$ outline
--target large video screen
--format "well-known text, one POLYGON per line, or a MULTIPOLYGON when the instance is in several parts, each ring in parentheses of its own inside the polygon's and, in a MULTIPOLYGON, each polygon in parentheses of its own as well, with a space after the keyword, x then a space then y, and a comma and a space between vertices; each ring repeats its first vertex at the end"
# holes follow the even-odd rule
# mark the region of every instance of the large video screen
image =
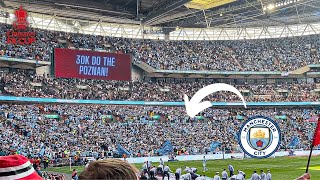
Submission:
POLYGON ((56 48, 54 51, 54 63, 55 77, 66 78, 81 78, 92 79, 115 80, 131 80, 131 64, 130 55, 126 54, 122 54, 99 52, 90 51, 82 50, 76 50, 70 49, 56 48))

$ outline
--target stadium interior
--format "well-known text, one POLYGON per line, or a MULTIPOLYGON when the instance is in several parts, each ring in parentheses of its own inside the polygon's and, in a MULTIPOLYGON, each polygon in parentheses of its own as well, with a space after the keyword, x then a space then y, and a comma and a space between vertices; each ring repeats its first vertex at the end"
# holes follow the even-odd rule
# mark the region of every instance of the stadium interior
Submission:
MULTIPOLYGON (((320 0, 98 0, 0 0, 0 157, 18 153, 32 160, 34 169, 63 166, 85 166, 89 159, 127 158, 135 164, 155 160, 154 165, 158 163, 160 157, 166 156, 171 160, 176 160, 180 157, 189 160, 202 160, 203 156, 223 154, 224 160, 228 153, 233 160, 238 158, 231 155, 238 153, 243 158, 247 158, 239 144, 239 132, 243 123, 254 116, 262 116, 272 118, 281 128, 281 142, 276 150, 279 156, 289 156, 297 152, 309 152, 319 118, 320 92, 320 0), (248 106, 244 108, 240 98, 236 94, 226 91, 214 92, 201 100, 211 102, 212 106, 200 112, 193 118, 186 113, 184 94, 191 98, 201 89, 213 83, 225 83, 233 86, 241 92, 248 106), (21 41, 21 37, 15 37, 12 32, 17 31, 17 22, 28 27, 20 32, 31 32, 35 34, 35 41, 27 45, 29 39, 21 41), (84 60, 77 64, 74 58, 82 54, 90 58, 101 56, 105 67, 99 63, 87 65, 84 60), (59 55, 57 49, 67 49, 76 55, 66 53, 59 55), (20 15, 26 11, 27 15, 20 15), (199 159, 187 159, 195 157, 199 159)), ((42 174, 45 179, 78 179, 65 173, 61 174, 42 174)), ((186 172, 190 174, 206 175, 212 178, 218 176, 216 172, 204 173, 186 172)), ((138 178, 146 175, 150 179, 150 173, 144 173, 144 166, 138 178)), ((315 153, 320 154, 319 147, 315 146, 315 153)), ((297 177, 294 173, 289 176, 292 180, 297 177)), ((174 173, 167 179, 176 179, 174 173)), ((283 180, 275 173, 275 179, 283 180)), ((315 180, 320 177, 314 174, 315 180)))

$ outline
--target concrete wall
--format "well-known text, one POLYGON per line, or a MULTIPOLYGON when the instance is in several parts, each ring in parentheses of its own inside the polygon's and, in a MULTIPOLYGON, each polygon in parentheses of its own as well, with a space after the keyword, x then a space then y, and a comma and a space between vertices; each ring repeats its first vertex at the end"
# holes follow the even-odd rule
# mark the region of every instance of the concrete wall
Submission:
POLYGON ((133 80, 139 80, 143 78, 143 70, 142 70, 136 66, 132 65, 131 78, 133 80))
POLYGON ((50 71, 50 65, 46 66, 44 66, 38 67, 36 69, 36 73, 39 75, 43 75, 44 73, 47 74, 51 74, 50 71))

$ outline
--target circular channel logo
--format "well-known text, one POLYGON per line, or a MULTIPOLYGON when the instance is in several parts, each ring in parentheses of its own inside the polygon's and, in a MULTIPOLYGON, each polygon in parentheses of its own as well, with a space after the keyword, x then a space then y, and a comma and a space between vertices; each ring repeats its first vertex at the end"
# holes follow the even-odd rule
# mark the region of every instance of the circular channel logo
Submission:
POLYGON ((274 154, 280 145, 281 135, 280 129, 277 123, 271 119, 266 117, 260 116, 256 116, 247 120, 242 126, 239 131, 239 144, 243 151, 248 155, 253 158, 266 158, 274 154))

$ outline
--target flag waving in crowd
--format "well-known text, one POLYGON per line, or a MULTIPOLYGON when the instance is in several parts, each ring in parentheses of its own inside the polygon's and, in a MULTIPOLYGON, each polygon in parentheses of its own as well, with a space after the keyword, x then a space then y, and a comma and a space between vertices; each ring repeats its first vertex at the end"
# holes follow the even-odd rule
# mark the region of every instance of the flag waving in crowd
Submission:
POLYGON ((317 126, 314 133, 313 142, 312 142, 309 156, 306 170, 306 173, 308 173, 308 172, 310 161, 312 154, 313 147, 319 145, 320 143, 320 122, 319 124, 320 118, 319 119, 320 115, 318 115, 318 121, 317 126))
POLYGON ((314 137, 313 141, 312 146, 316 146, 320 144, 320 122, 319 124, 320 119, 318 116, 318 122, 314 135, 314 137))

